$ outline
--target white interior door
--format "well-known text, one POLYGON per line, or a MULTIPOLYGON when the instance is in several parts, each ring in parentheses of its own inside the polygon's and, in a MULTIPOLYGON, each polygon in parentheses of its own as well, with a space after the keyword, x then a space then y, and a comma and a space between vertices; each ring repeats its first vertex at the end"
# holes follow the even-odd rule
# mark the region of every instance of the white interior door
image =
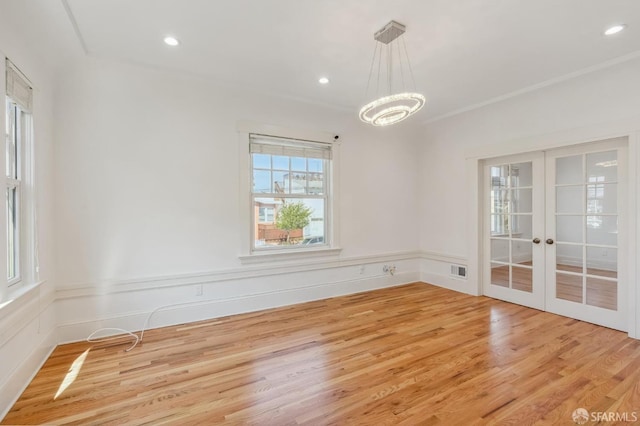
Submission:
POLYGON ((486 258, 484 272, 484 295, 539 309, 544 309, 544 246, 541 242, 544 235, 544 157, 542 152, 524 155, 498 158, 485 162, 484 172, 485 192, 485 225, 484 252, 486 258))
POLYGON ((547 181, 546 186, 547 226, 546 253, 546 310, 552 312, 621 330, 627 330, 626 285, 621 285, 620 264, 626 249, 626 233, 618 231, 624 230, 625 194, 625 166, 626 150, 624 146, 613 142, 609 142, 568 149, 551 151, 546 154, 547 181))
POLYGON ((621 330, 627 330, 627 291, 624 262, 627 245, 625 229, 626 194, 626 145, 618 140, 523 155, 497 158, 485 161, 483 185, 484 210, 483 293, 488 296, 621 330))

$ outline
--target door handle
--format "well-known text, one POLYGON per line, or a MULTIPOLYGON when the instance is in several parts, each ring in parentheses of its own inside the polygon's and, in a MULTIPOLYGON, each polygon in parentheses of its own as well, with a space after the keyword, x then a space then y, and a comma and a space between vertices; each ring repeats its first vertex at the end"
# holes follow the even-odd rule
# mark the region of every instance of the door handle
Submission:
POLYGON ((550 245, 552 245, 554 242, 554 240, 550 238, 546 240, 546 243, 550 245))
POLYGON ((542 241, 538 238, 534 238, 532 242, 535 244, 538 244, 542 241))

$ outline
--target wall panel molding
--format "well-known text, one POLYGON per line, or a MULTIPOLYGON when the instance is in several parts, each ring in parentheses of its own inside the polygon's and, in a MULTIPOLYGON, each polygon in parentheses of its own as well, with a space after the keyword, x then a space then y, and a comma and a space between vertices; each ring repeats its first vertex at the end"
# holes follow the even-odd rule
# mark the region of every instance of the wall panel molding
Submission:
POLYGON ((127 292, 170 287, 177 287, 264 277, 278 275, 363 265, 417 259, 422 255, 419 251, 406 251, 385 254, 334 259, 302 262, 276 262, 265 265, 254 265, 237 268, 206 272, 119 280, 108 280, 77 285, 59 286, 56 292, 56 299, 93 296, 123 292, 127 292))

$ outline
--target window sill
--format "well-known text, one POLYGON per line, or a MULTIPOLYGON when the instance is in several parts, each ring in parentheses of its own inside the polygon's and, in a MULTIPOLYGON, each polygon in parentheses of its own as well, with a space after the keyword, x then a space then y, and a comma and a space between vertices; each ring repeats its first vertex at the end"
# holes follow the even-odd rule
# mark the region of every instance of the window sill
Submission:
POLYGON ((30 284, 20 285, 16 288, 9 291, 7 295, 4 299, 0 301, 0 319, 1 319, 11 314, 20 307, 21 301, 25 295, 31 292, 40 286, 44 283, 44 281, 40 281, 30 284))
POLYGON ((239 256, 240 261, 244 265, 268 263, 269 262, 285 262, 289 261, 302 260, 339 255, 342 249, 340 248, 321 248, 319 249, 313 249, 291 250, 272 252, 267 251, 263 252, 256 252, 250 255, 239 256))

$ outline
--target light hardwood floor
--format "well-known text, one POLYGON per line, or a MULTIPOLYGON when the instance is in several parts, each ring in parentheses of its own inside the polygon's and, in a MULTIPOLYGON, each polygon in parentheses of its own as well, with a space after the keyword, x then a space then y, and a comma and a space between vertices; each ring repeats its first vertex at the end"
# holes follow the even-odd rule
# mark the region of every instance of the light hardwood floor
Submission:
POLYGON ((640 416, 640 342, 617 331, 488 298, 465 295, 421 283, 207 321, 147 331, 143 343, 128 353, 123 352, 130 342, 101 344, 77 343, 58 347, 3 421, 9 424, 242 424, 271 425, 319 424, 361 425, 474 424, 574 424, 570 414, 580 406, 592 412, 636 413, 640 416), (77 373, 74 381, 63 392, 60 385, 77 373))

